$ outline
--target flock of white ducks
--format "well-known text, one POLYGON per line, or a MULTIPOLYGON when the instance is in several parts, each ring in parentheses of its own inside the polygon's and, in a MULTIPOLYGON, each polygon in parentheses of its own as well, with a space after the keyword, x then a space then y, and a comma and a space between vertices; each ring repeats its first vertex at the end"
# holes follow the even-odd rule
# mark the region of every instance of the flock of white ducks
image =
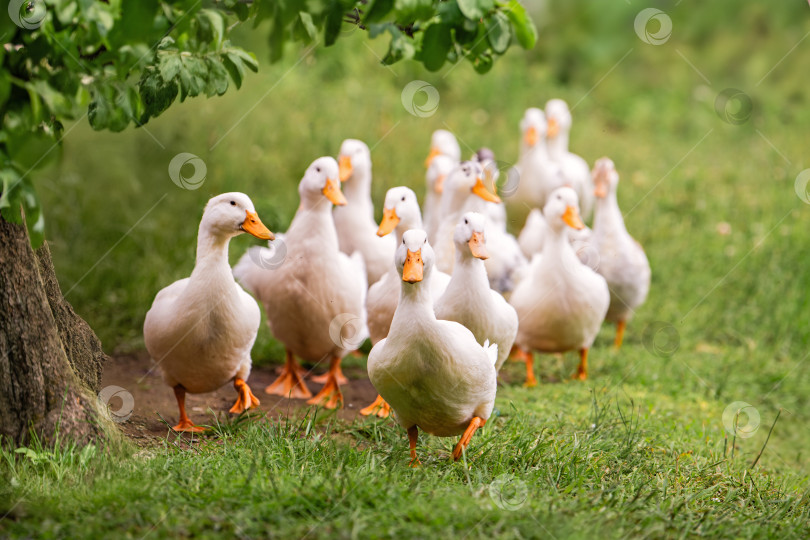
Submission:
POLYGON ((241 193, 225 193, 209 200, 200 223, 196 263, 192 275, 159 291, 145 319, 144 336, 147 349, 176 395, 180 416, 176 431, 201 431, 185 414, 185 392, 204 393, 232 382, 239 398, 229 412, 238 413, 260 404, 246 383, 251 367, 250 353, 261 320, 257 300, 263 305, 272 334, 286 347, 286 361, 278 378, 264 392, 303 400, 331 409, 343 406, 341 386, 349 382, 341 371, 341 360, 368 336, 373 346, 368 358, 368 375, 380 396, 360 413, 385 417, 392 413, 408 433, 413 466, 419 462, 415 451, 418 429, 443 437, 462 435, 452 454, 457 460, 493 410, 498 372, 510 354, 526 363, 526 386, 534 386, 533 353, 579 352, 581 361, 573 378, 584 380, 588 373, 588 353, 605 319, 617 324, 615 346, 620 347, 627 321, 648 296, 651 269, 642 248, 628 233, 615 195, 619 177, 611 160, 602 157, 591 172, 583 159, 567 150, 572 115, 563 100, 550 100, 544 109, 528 108, 520 124, 522 139, 518 165, 509 174, 520 180, 509 200, 510 206, 532 209, 518 239, 506 230, 506 208, 494 188, 499 172, 492 152, 482 148, 468 161, 462 161, 458 140, 447 130, 434 131, 426 167, 426 191, 421 212, 416 193, 404 185, 387 190, 380 224, 375 223, 371 194, 372 168, 368 145, 350 138, 342 144, 337 158, 319 157, 309 166, 299 184, 300 205, 286 233, 275 236, 261 223, 249 198, 241 193), (244 231, 269 242, 268 247, 251 247, 232 270, 228 265, 228 240, 244 231), (328 360, 327 373, 313 378, 297 359, 316 366, 328 360), (324 384, 314 397, 305 379, 324 384), (592 231, 583 223, 595 205, 592 231), (351 325, 352 340, 343 339, 344 325, 351 325))

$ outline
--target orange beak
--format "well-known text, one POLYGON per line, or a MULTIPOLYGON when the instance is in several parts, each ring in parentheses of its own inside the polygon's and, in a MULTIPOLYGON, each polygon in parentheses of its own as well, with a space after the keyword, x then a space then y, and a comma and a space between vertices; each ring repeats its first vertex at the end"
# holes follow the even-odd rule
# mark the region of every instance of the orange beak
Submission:
POLYGON ((594 180, 595 187, 594 191, 594 195, 599 198, 603 198, 607 196, 608 192, 607 183, 601 176, 597 176, 594 180))
POLYGON ((487 250, 483 232, 473 232, 472 236, 468 242, 469 249, 474 257, 484 260, 488 259, 489 257, 487 250))
POLYGON ((340 185, 338 180, 328 178, 326 184, 322 190, 322 193, 335 205, 342 206, 347 204, 347 201, 344 195, 340 189, 340 185))
POLYGON ((440 153, 439 149, 435 147, 431 147, 430 153, 429 154, 425 161, 425 167, 428 168, 432 162, 434 158, 440 154, 440 153))
POLYGON ((242 230, 262 240, 274 240, 274 235, 260 220, 256 212, 251 212, 246 210, 246 218, 241 226, 242 230))
POLYGON ((577 208, 572 206, 567 206, 565 211, 562 217, 563 221, 569 226, 577 230, 580 230, 586 228, 580 216, 579 212, 577 208))
POLYGON ((555 118, 551 118, 548 120, 547 135, 548 138, 553 138, 557 136, 559 132, 559 124, 555 118))
POLYGON ((404 265, 402 278, 404 282, 413 283, 422 281, 423 277, 423 271, 424 265, 421 254, 421 248, 415 252, 408 250, 407 253, 407 257, 404 265))
POLYGON ((532 147, 538 143, 539 139, 538 133, 536 128, 532 126, 527 129, 524 135, 524 141, 527 146, 532 147))
POLYGON ((492 193, 488 191, 484 184, 482 179, 479 177, 476 182, 471 191, 474 194, 489 202, 500 203, 501 199, 497 195, 492 193))
POLYGON ((444 193, 443 192, 443 184, 446 177, 446 175, 442 175, 438 176, 434 184, 434 191, 438 194, 444 193))
POLYGON ((383 212, 383 218, 376 233, 380 238, 392 232, 396 227, 401 219, 397 216, 395 208, 390 208, 392 209, 385 208, 383 212))
POLYGON ((339 157, 339 177, 341 182, 346 182, 352 173, 352 168, 351 157, 343 155, 339 157))

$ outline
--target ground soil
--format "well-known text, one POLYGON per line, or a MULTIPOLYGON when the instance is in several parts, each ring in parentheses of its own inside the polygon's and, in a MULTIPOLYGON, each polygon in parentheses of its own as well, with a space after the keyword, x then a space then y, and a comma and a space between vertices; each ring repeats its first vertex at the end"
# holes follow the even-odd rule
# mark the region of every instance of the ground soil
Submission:
MULTIPOLYGON (((122 387, 133 396, 134 406, 131 416, 119 424, 125 434, 140 446, 149 446, 167 438, 174 438, 167 424, 174 425, 178 419, 178 409, 172 389, 164 383, 160 371, 146 352, 115 356, 104 366, 101 388, 113 385, 122 387)), ((266 394, 263 389, 276 379, 276 366, 253 367, 248 383, 261 403, 259 409, 272 418, 294 414, 313 407, 304 400, 288 398, 266 394)), ((356 418, 360 409, 370 404, 378 395, 368 379, 364 368, 354 365, 344 365, 343 372, 350 382, 341 386, 344 398, 344 407, 336 413, 338 418, 350 421, 356 418)), ((229 384, 214 392, 206 394, 188 394, 186 398, 187 413, 194 422, 201 425, 214 423, 214 414, 228 417, 228 410, 234 403, 237 397, 233 386, 229 384)), ((323 386, 307 379, 307 384, 313 395, 323 386)), ((112 410, 120 409, 122 402, 113 397, 109 402, 112 410)), ((322 370, 316 368, 313 373, 320 374, 322 370)))

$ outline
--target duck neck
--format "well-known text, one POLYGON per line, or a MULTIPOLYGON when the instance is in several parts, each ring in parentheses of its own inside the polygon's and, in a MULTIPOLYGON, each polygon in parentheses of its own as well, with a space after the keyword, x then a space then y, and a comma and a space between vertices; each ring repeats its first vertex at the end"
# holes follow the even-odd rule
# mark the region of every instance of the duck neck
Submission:
POLYGON ((373 206, 371 198, 371 168, 359 167, 353 170, 351 176, 348 181, 343 184, 342 189, 348 202, 347 206, 347 210, 351 212, 363 212, 373 215, 373 206))
POLYGON ((621 212, 619 208, 615 190, 610 190, 605 197, 598 197, 595 211, 593 228, 595 234, 602 234, 620 232, 626 232, 626 229, 621 212))
POLYGON ((220 236, 213 234, 201 223, 198 236, 195 267, 190 277, 191 283, 197 283, 211 291, 214 283, 229 283, 233 280, 228 260, 228 249, 230 236, 220 236))
POLYGON ((421 282, 412 283, 402 282, 399 301, 399 306, 395 313, 395 318, 402 317, 406 317, 406 324, 411 324, 417 320, 423 320, 426 318, 435 320, 435 316, 433 302, 430 287, 429 277, 426 274, 421 282))
POLYGON ((565 227, 557 229, 549 227, 549 233, 544 242, 542 252, 542 261, 553 261, 556 266, 561 262, 569 268, 577 267, 568 265, 579 263, 579 259, 569 241, 567 231, 565 227))
POLYGON ((569 137, 568 133, 560 132, 553 138, 547 141, 548 153, 552 160, 557 160, 563 157, 568 151, 569 141, 569 137))
POLYGON ((524 143, 522 145, 522 155, 531 155, 542 158, 548 159, 549 155, 548 149, 545 141, 540 141, 533 146, 529 146, 524 143))
POLYGON ((484 261, 472 255, 466 245, 456 245, 455 265, 452 272, 451 282, 456 282, 462 284, 466 290, 470 291, 489 290, 489 282, 484 261))
POLYGON ((422 219, 418 215, 409 220, 402 219, 397 225, 395 229, 396 239, 396 245, 398 246, 402 243, 404 234, 407 231, 413 229, 423 229, 422 219))

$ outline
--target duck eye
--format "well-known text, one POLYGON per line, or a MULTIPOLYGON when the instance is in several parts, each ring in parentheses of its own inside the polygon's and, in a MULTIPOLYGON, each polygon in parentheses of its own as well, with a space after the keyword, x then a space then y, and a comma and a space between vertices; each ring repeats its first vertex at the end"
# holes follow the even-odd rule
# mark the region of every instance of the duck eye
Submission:
POLYGON ((406 198, 404 195, 401 200, 404 201, 406 200, 406 198))
POLYGON ((466 224, 468 224, 468 220, 466 217, 464 220, 465 225, 466 224))
POLYGON ((233 207, 234 206, 236 205, 235 201, 231 200, 233 201, 230 201, 230 203, 233 207))
POLYGON ((316 167, 316 172, 321 172, 321 168, 320 167, 316 167))

